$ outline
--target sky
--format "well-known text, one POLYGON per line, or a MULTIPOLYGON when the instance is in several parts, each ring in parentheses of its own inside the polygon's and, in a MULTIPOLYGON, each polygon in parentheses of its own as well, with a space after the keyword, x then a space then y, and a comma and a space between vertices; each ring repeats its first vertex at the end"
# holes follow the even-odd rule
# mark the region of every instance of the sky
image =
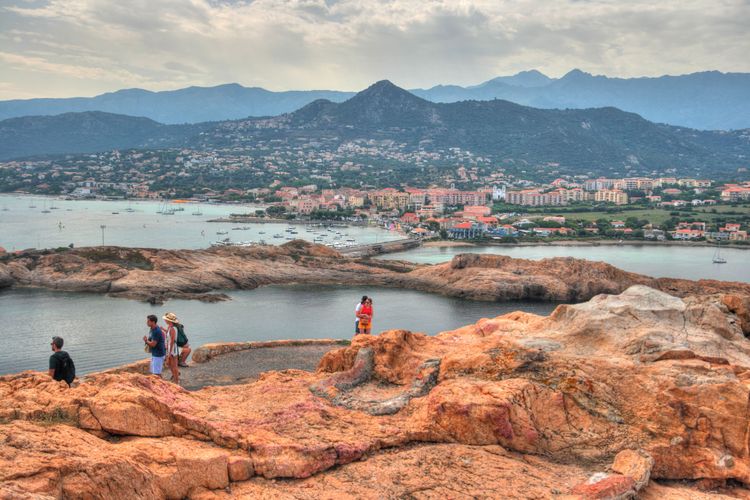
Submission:
POLYGON ((556 78, 575 68, 595 74, 626 77, 689 73, 699 71, 750 72, 750 0, 485 0, 99 0, 0 0, 0 99, 89 96, 125 88, 168 90, 194 85, 209 86, 233 82, 275 90, 304 89, 361 90, 377 80, 388 79, 405 88, 425 88, 440 84, 468 85, 534 68, 556 78))

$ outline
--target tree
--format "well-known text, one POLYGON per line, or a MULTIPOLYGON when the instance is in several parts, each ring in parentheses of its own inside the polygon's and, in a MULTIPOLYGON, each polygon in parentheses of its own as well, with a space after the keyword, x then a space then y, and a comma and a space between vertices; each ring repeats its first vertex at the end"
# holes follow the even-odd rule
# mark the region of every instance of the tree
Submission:
POLYGON ((269 206, 266 210, 266 213, 270 216, 279 216, 285 213, 286 211, 286 207, 279 205, 271 205, 273 206, 269 206))

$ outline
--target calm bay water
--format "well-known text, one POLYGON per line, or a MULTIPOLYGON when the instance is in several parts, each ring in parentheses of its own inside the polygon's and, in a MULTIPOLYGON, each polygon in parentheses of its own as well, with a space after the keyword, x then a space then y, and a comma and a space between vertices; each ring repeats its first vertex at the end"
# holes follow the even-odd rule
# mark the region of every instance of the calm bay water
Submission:
MULTIPOLYGON (((298 234, 290 235, 285 232, 288 224, 259 224, 209 223, 209 219, 227 216, 231 213, 252 213, 260 207, 253 205, 186 204, 168 204, 173 208, 185 208, 173 215, 157 214, 164 204, 150 201, 129 202, 124 201, 71 200, 9 195, 0 195, 0 246, 9 251, 31 248, 54 248, 73 244, 77 246, 92 246, 104 244, 133 247, 155 247, 173 249, 187 249, 206 248, 212 242, 225 238, 238 242, 263 240, 270 244, 280 244, 288 241, 283 238, 272 238, 276 234, 313 241, 314 234, 306 232, 304 226, 296 225, 298 234), (248 230, 233 230, 234 227, 246 227, 248 230), (202 215, 191 215, 198 210, 202 215), (51 213, 42 213, 45 208, 51 213), (226 231, 226 235, 215 234, 226 231), (134 212, 125 211, 130 207, 134 212)), ((398 239, 404 236, 376 227, 351 226, 346 228, 337 228, 342 234, 342 241, 348 237, 364 244, 398 239)), ((332 241, 333 235, 327 234, 326 243, 332 241)))
POLYGON ((231 292, 232 300, 214 304, 177 300, 158 307, 130 300, 110 298, 100 295, 25 289, 8 290, 0 293, 0 374, 30 369, 47 370, 51 336, 59 335, 65 339, 65 348, 74 358, 78 372, 82 374, 132 362, 146 357, 141 338, 146 334, 145 315, 156 314, 160 318, 167 312, 175 312, 186 325, 186 332, 193 347, 212 342, 310 338, 349 338, 353 336, 355 304, 364 293, 374 297, 373 333, 389 329, 400 328, 432 334, 470 324, 483 317, 493 317, 519 309, 546 315, 554 308, 554 304, 523 302, 493 303, 468 301, 407 290, 304 286, 283 286, 231 292))
POLYGON ((506 255, 511 257, 536 260, 554 257, 569 257, 606 262, 624 270, 656 277, 667 277, 693 279, 711 279, 750 282, 750 250, 721 248, 721 254, 728 262, 724 264, 715 264, 711 261, 716 249, 709 247, 644 245, 640 246, 622 245, 620 246, 515 246, 433 247, 423 247, 406 252, 390 254, 380 258, 433 264, 451 260, 454 256, 463 253, 495 254, 506 255))
MULTIPOLYGON (((375 295, 376 316, 373 331, 403 328, 432 334, 519 309, 546 315, 554 306, 550 304, 526 303, 481 303, 443 297, 413 291, 351 287, 271 287, 248 291, 232 291, 232 301, 215 304, 175 300, 157 308, 138 302, 95 295, 19 289, 0 292, 0 374, 29 369, 46 369, 50 338, 55 335, 63 336, 81 374, 144 359, 141 337, 146 332, 145 315, 174 311, 184 320, 193 347, 209 342, 309 338, 347 338, 352 337, 354 304, 363 293, 375 295)), ((206 248, 212 241, 229 236, 235 241, 256 241, 262 239, 269 243, 284 243, 285 239, 273 239, 272 234, 283 233, 287 224, 218 224, 205 221, 235 212, 252 212, 258 207, 232 205, 184 205, 185 210, 169 217, 156 213, 162 205, 158 202, 90 201, 70 201, 0 195, 0 245, 10 251, 33 247, 84 246, 101 244, 103 224, 105 244, 142 247, 185 248, 206 248), (250 230, 232 231, 234 226, 247 226, 250 230), (42 214, 53 202, 56 209, 42 214), (216 231, 228 231, 228 235, 216 235, 216 231), (204 215, 191 215, 199 209, 204 215)), ((381 258, 409 260, 422 263, 441 263, 462 252, 501 254, 517 258, 536 259, 564 256, 607 262, 622 269, 648 275, 694 279, 704 278, 750 282, 750 250, 722 249, 727 264, 712 264, 713 248, 680 246, 622 246, 448 247, 425 247, 381 258)), ((399 234, 376 228, 351 227, 340 230, 362 244, 399 238, 399 234)), ((297 237, 311 240, 314 236, 299 225, 297 237)))

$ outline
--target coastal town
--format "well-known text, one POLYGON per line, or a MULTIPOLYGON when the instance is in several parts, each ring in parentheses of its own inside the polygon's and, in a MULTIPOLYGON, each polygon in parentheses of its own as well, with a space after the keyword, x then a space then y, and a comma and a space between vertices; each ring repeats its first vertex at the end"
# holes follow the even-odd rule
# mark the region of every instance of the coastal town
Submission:
MULTIPOLYGON (((564 175, 545 183, 524 179, 499 168, 487 170, 486 159, 475 157, 454 147, 446 155, 427 158, 392 156, 388 158, 423 167, 427 161, 458 165, 435 170, 428 184, 420 175, 403 182, 395 173, 389 181, 384 180, 394 168, 371 169, 370 175, 346 177, 369 169, 363 163, 339 162, 337 156, 314 162, 306 156, 308 168, 293 167, 276 154, 260 158, 215 156, 190 150, 150 151, 121 151, 38 160, 32 159, 0 163, 0 190, 7 192, 62 196, 74 199, 115 199, 186 200, 223 203, 257 203, 265 209, 237 215, 284 219, 368 221, 413 237, 510 242, 545 239, 684 240, 747 243, 750 218, 750 182, 719 182, 709 179, 681 178, 672 176, 608 178, 564 175), (381 179, 368 184, 358 179, 381 179)), ((375 149, 353 144, 346 153, 374 154, 375 149)))

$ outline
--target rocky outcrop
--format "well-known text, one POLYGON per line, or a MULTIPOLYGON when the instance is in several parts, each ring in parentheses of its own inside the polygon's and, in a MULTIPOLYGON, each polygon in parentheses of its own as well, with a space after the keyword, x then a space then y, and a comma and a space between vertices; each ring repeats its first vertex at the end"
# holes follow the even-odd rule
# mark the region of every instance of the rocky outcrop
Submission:
POLYGON ((749 418, 750 343, 743 334, 737 314, 726 305, 726 295, 692 296, 681 299, 647 287, 635 286, 618 295, 600 295, 583 304, 560 306, 548 317, 516 312, 432 337, 400 330, 355 337, 350 345, 325 354, 316 373, 293 370, 264 373, 256 382, 186 391, 158 378, 128 372, 91 375, 72 388, 31 371, 0 378, 0 497, 96 497, 119 498, 320 497, 487 496, 515 490, 520 498, 625 498, 648 494, 652 480, 707 481, 715 487, 727 481, 750 485, 749 418), (396 412, 368 411, 372 405, 399 400, 396 412))
POLYGON ((207 301, 226 300, 228 296, 215 292, 220 290, 251 289, 264 285, 283 284, 340 284, 397 287, 486 301, 526 299, 567 302, 581 302, 601 293, 619 293, 636 284, 646 285, 680 297, 694 294, 733 293, 739 296, 750 296, 750 284, 705 280, 695 281, 649 277, 623 271, 605 263, 566 258, 546 259, 535 261, 492 255, 465 254, 456 256, 451 262, 432 266, 417 265, 412 263, 348 258, 327 247, 297 240, 278 247, 270 246, 248 248, 228 247, 203 250, 167 250, 102 247, 73 249, 56 252, 24 253, 0 264, 0 283, 9 276, 15 285, 100 293, 160 303, 170 298, 197 299, 207 301))
POLYGON ((11 287, 14 283, 14 279, 7 267, 0 263, 0 289, 7 288, 11 287))
POLYGON ((396 394, 384 399, 373 399, 372 395, 366 398, 359 394, 353 394, 352 390, 372 381, 374 374, 374 357, 372 349, 365 347, 358 351, 352 368, 343 372, 339 372, 328 378, 312 385, 310 389, 313 394, 329 400, 332 404, 354 410, 364 411, 372 415, 393 415, 402 409, 414 398, 425 396, 436 385, 439 373, 440 361, 436 359, 425 361, 419 368, 407 390, 398 390, 396 394))
POLYGON ((349 341, 338 339, 296 339, 291 340, 256 341, 238 342, 211 343, 203 345, 193 351, 192 357, 192 361, 198 363, 204 363, 215 357, 234 352, 238 352, 252 349, 275 348, 280 348, 298 346, 337 345, 347 345, 349 341))

